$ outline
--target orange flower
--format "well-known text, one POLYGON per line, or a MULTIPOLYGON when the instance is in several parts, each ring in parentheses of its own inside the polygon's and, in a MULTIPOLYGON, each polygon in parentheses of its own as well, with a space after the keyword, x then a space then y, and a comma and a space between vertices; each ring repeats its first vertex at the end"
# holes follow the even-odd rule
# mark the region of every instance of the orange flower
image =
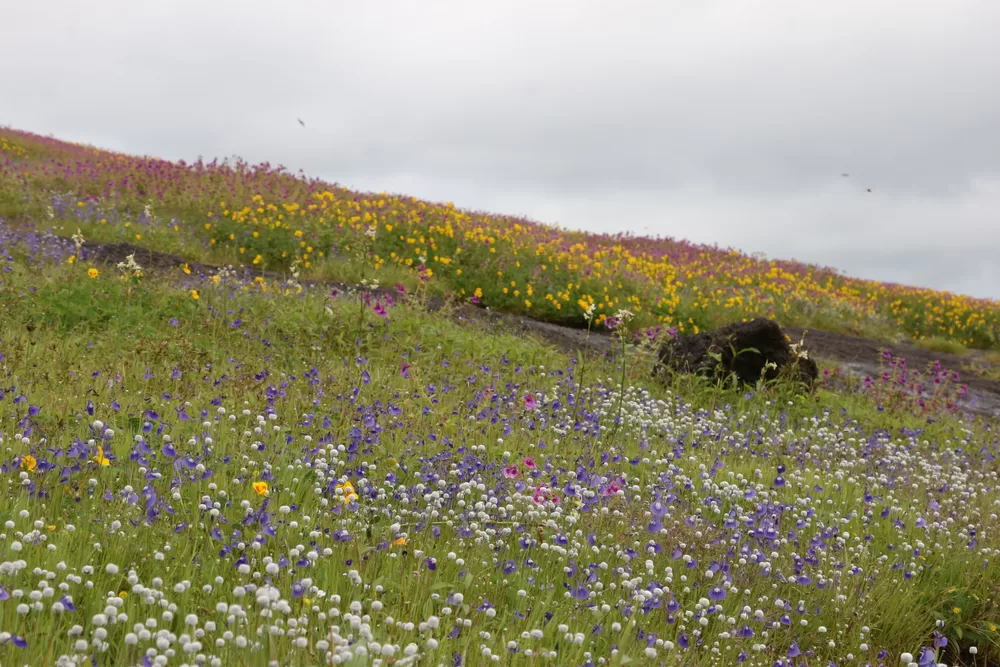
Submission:
POLYGON ((258 481, 253 483, 253 488, 256 493, 261 496, 267 496, 269 493, 269 486, 267 482, 262 481, 258 481))
POLYGON ((21 458, 20 467, 26 469, 30 472, 35 470, 37 465, 37 461, 32 455, 26 455, 21 458))

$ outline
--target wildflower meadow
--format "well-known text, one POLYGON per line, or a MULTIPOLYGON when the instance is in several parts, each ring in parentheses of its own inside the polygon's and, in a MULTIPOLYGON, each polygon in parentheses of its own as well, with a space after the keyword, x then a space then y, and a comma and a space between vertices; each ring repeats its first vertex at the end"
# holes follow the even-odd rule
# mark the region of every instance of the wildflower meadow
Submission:
POLYGON ((396 195, 358 193, 268 164, 251 165, 239 160, 186 163, 122 155, 13 130, 0 130, 0 218, 17 221, 28 219, 63 225, 69 233, 78 228, 95 241, 125 241, 211 263, 286 271, 295 265, 303 276, 357 279, 355 256, 370 228, 379 230, 372 251, 374 266, 395 279, 502 310, 562 324, 585 326, 581 313, 593 303, 597 323, 627 308, 642 325, 673 327, 688 334, 756 315, 773 317, 783 324, 842 330, 879 337, 931 341, 976 348, 1000 348, 1000 306, 994 301, 846 277, 831 269, 786 261, 758 259, 732 250, 669 239, 573 232, 522 219, 459 210, 449 203, 436 204, 396 195))
POLYGON ((767 312, 813 326, 851 316, 865 331, 986 348, 997 346, 998 304, 947 294, 849 279, 827 270, 670 241, 586 235, 389 195, 361 195, 269 167, 217 162, 188 165, 114 154, 7 129, 0 140, 0 665, 550 665, 592 666, 995 665, 1000 659, 1000 432, 995 421, 960 412, 958 380, 941 371, 913 378, 899 359, 885 356, 886 378, 852 385, 830 372, 812 394, 779 380, 747 388, 689 377, 654 382, 650 354, 632 340, 649 327, 687 331, 767 312), (497 325, 452 317, 453 304, 470 302, 617 335, 614 355, 573 354, 497 325), (116 264, 94 262, 89 245, 122 241, 191 260, 178 269, 156 269, 137 252, 116 264), (448 298, 437 311, 427 307, 428 295, 448 298), (333 289, 324 280, 352 282, 353 290, 333 289))

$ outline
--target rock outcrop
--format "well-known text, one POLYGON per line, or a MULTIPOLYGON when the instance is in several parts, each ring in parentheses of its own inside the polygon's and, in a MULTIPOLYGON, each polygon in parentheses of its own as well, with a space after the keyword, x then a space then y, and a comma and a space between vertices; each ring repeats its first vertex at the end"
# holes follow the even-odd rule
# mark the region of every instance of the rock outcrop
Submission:
POLYGON ((657 375, 680 372, 699 375, 713 379, 727 379, 734 374, 742 385, 755 385, 760 379, 773 380, 783 376, 799 382, 807 389, 811 389, 818 375, 817 365, 799 343, 791 344, 777 323, 771 319, 757 318, 751 321, 734 323, 715 330, 669 340, 660 347, 655 371, 657 375))

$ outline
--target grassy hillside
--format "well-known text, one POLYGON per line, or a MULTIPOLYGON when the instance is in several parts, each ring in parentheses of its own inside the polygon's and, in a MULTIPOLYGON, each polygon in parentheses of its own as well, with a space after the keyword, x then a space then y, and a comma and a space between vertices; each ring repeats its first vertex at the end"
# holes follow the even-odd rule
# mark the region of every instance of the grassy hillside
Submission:
POLYGON ((426 289, 544 320, 582 326, 584 310, 593 304, 597 323, 623 309, 634 312, 641 327, 673 327, 689 333, 760 314, 773 317, 783 324, 862 333, 883 339, 910 339, 981 348, 1000 347, 1000 303, 847 277, 830 269, 784 261, 760 261, 739 252, 674 240, 571 232, 525 220, 468 211, 394 195, 359 193, 291 174, 270 165, 250 165, 240 161, 185 164, 117 154, 12 130, 0 130, 0 217, 58 227, 67 235, 80 228, 88 239, 122 240, 215 263, 239 263, 262 269, 289 270, 294 263, 303 276, 360 279, 358 253, 370 250, 385 282, 424 283, 426 289))
MULTIPOLYGON (((456 322, 446 310, 426 311, 422 289, 456 290, 483 264, 532 276, 606 275, 571 244, 596 242, 524 223, 487 245, 461 230, 503 221, 388 197, 382 208, 343 192, 316 200, 314 212, 292 215, 292 202, 325 188, 265 170, 168 166, 7 132, 3 207, 11 222, 0 228, 0 664, 57 665, 626 665, 984 664, 1000 659, 1000 521, 997 517, 1000 441, 994 421, 964 419, 944 400, 908 399, 894 377, 849 386, 833 378, 805 397, 781 382, 741 389, 687 377, 655 385, 641 348, 612 360, 568 355, 500 327, 456 322), (37 230, 47 226, 171 249, 193 260, 267 256, 270 263, 299 258, 300 279, 261 279, 225 270, 157 273, 146 267, 92 265, 71 240, 37 230), (244 223, 199 200, 238 175, 265 200, 244 223), (368 289, 352 296, 301 283, 306 272, 405 283, 391 299, 368 289), (423 271, 395 262, 380 243, 400 229, 431 255, 423 271), (105 191, 70 192, 113 172, 117 163, 130 169, 105 191), (528 255, 531 238, 551 244, 552 254, 528 255), (217 225, 229 225, 235 238, 217 237, 217 225), (281 193, 288 208, 267 208, 281 193)), ((628 266, 630 239, 620 240, 621 294, 655 284, 628 266)), ((654 320, 641 302, 614 330, 625 340, 654 320)))

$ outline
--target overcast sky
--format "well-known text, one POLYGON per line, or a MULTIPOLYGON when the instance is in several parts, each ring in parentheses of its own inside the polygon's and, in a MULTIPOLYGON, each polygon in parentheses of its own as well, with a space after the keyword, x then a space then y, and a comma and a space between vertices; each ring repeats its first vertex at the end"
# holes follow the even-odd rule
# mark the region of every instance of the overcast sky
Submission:
POLYGON ((356 189, 402 193, 586 230, 659 234, 833 266, 849 274, 1000 299, 1000 39, 1000 3, 996 0, 772 0, 758 4, 736 0, 499 0, 323 1, 121 0, 8 2, 0 33, 0 124, 171 160, 234 155, 288 166, 356 189))

